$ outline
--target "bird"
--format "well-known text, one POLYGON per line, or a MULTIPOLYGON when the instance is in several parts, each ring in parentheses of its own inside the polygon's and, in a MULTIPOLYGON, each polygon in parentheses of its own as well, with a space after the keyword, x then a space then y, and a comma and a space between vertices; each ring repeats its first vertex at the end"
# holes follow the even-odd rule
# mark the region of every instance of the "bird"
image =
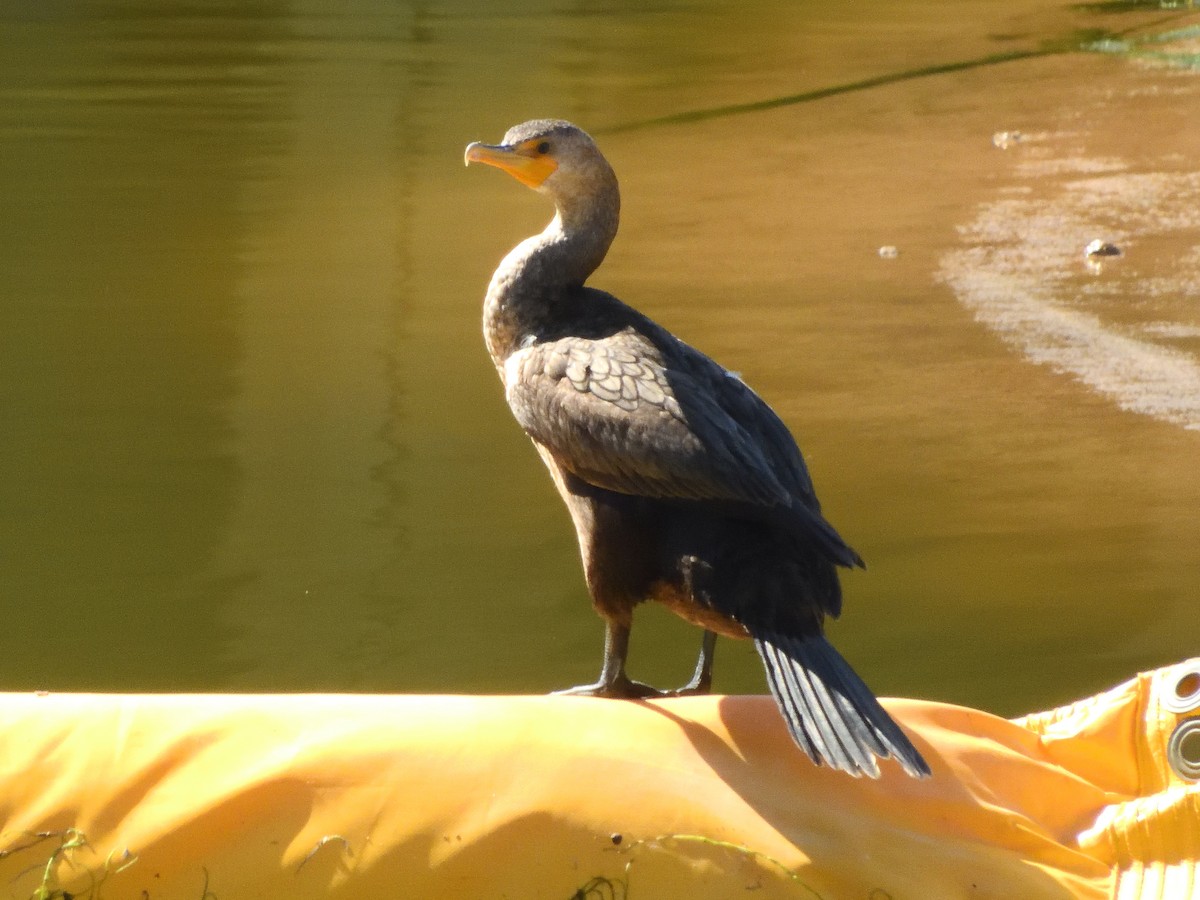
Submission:
POLYGON ((793 740, 813 762, 856 776, 880 777, 879 759, 893 758, 913 778, 931 774, 925 759, 824 634, 825 618, 839 616, 843 599, 837 568, 864 567, 861 559, 824 517, 797 442, 779 417, 742 379, 629 305, 586 282, 602 262, 619 228, 620 194, 617 176, 591 136, 568 120, 539 118, 510 128, 499 144, 469 143, 463 161, 497 167, 553 202, 556 214, 542 232, 522 241, 503 258, 488 284, 483 304, 483 334, 511 411, 540 454, 574 522, 589 597, 606 627, 600 679, 559 693, 629 699, 708 693, 717 635, 753 641, 763 663, 768 685, 793 740), (675 691, 659 691, 625 674, 634 610, 654 600, 703 630, 700 654, 692 680, 675 691))

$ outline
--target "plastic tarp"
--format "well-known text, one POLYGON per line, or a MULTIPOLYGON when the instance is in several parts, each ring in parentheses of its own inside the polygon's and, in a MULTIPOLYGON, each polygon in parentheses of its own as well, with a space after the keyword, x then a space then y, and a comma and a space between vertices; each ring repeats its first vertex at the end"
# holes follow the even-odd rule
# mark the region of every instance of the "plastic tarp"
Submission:
POLYGON ((704 697, 644 702, 565 697, 0 694, 0 897, 163 900, 240 900, 244 898, 446 898, 644 900, 727 898, 1005 898, 1195 898, 1200 833, 1200 665, 1200 659, 1148 673, 1072 706, 1011 721, 970 709, 912 699, 884 702, 932 765, 933 778, 910 780, 889 760, 877 782, 814 767, 792 744, 772 702, 766 697, 704 697))

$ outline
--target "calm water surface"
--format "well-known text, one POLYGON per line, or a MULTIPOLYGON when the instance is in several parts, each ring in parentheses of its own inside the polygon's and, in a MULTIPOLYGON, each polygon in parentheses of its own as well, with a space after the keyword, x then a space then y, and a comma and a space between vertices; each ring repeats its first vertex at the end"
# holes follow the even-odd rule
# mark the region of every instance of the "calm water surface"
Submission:
MULTIPOLYGON (((462 168, 462 147, 532 116, 565 116, 596 132, 623 181, 624 230, 594 283, 615 291, 746 377, 801 438, 828 514, 871 566, 846 578, 847 610, 834 639, 879 692, 938 698, 1014 713, 1060 702, 1200 651, 1200 229, 1199 76, 1114 54, 1065 52, 1098 31, 1145 33, 1200 24, 1200 15, 1135 5, 1014 2, 903 2, 872 11, 838 2, 314 3, 10 2, 0 14, 0 353, 0 683, 5 689, 543 691, 595 677, 602 630, 586 599, 570 524, 534 452, 511 420, 479 334, 480 299, 497 260, 551 215, 543 200, 495 171, 462 168), (1081 248, 1096 236, 1122 244, 1124 256, 1089 268, 1081 248), (1003 150, 992 142, 997 131, 1021 131, 1003 150)), ((633 674, 670 685, 689 675, 699 635, 661 611, 647 610, 634 637, 633 674)), ((751 648, 724 644, 716 681, 723 692, 764 690, 751 648)))

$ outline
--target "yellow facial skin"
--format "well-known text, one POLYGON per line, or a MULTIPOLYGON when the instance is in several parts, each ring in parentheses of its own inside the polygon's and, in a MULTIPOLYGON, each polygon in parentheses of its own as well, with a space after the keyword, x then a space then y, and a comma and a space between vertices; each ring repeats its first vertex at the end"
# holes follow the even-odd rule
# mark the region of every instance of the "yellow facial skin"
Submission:
POLYGON ((497 167, 506 172, 528 187, 536 189, 557 169, 557 164, 551 156, 539 150, 542 141, 535 139, 514 146, 502 145, 488 145, 477 142, 472 143, 466 148, 464 159, 466 165, 477 162, 497 167))

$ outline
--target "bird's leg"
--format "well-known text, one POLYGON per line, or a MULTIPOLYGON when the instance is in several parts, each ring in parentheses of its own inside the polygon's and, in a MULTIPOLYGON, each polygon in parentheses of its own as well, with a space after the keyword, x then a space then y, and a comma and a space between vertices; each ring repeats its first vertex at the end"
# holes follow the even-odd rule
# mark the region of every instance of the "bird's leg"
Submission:
POLYGON ((647 685, 629 679, 624 670, 630 634, 630 625, 606 621, 606 634, 603 665, 599 680, 594 684, 578 686, 557 692, 555 694, 629 699, 662 696, 663 693, 647 685))
POLYGON ((689 682, 671 694, 675 696, 701 695, 709 693, 711 688, 714 653, 717 634, 710 630, 705 630, 700 653, 694 674, 689 682))

